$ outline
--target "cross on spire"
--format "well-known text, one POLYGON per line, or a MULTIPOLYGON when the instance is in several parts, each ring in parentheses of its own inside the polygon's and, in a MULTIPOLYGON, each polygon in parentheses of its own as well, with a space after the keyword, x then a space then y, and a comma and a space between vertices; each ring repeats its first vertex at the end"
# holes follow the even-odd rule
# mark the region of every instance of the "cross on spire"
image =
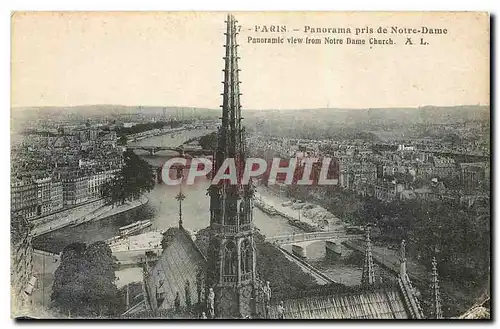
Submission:
POLYGON ((180 188, 180 192, 176 195, 175 199, 179 202, 179 227, 182 227, 183 222, 182 221, 182 201, 185 200, 186 196, 182 193, 182 188, 180 188))
POLYGON ((179 203, 179 228, 182 228, 183 223, 182 218, 182 201, 185 200, 186 196, 182 192, 182 180, 184 176, 183 173, 183 168, 181 167, 182 168, 178 168, 177 177, 181 179, 180 188, 179 187, 179 192, 175 197, 175 198, 179 203))

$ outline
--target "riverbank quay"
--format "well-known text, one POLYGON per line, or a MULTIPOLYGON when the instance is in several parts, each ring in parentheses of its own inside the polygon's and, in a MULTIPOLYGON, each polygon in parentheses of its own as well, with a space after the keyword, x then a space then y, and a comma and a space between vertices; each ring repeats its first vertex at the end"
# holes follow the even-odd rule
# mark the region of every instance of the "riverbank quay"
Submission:
POLYGON ((299 209, 293 209, 290 207, 282 205, 285 203, 291 203, 291 201, 287 198, 275 195, 265 187, 259 186, 255 195, 254 200, 255 206, 270 216, 280 216, 288 221, 288 223, 306 232, 327 231, 335 230, 335 231, 344 229, 340 219, 333 217, 333 219, 328 221, 328 224, 324 224, 324 220, 320 222, 325 225, 319 226, 320 221, 316 222, 312 219, 304 215, 305 210, 299 209))
POLYGON ((90 206, 90 204, 84 205, 88 207, 74 209, 74 212, 66 212, 58 216, 47 222, 44 222, 39 224, 35 223, 31 233, 34 237, 42 235, 71 225, 74 226, 93 221, 98 221, 142 207, 149 202, 148 198, 144 196, 140 198, 126 203, 122 205, 105 205, 103 200, 98 200, 101 201, 90 206))

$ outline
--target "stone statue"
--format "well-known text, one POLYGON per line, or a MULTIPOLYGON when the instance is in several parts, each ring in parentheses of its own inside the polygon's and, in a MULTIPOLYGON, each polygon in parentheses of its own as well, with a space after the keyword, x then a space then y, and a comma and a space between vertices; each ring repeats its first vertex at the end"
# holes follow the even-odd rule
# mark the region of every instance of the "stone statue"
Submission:
POLYGON ((209 288, 209 292, 207 300, 207 307, 210 318, 214 318, 214 306, 215 294, 213 290, 213 288, 209 288))
POLYGON ((271 290, 269 281, 266 281, 266 285, 263 288, 264 298, 265 310, 266 314, 266 318, 269 318, 270 303, 271 295, 271 290))
POLYGON ((185 299, 186 307, 189 308, 191 307, 191 292, 190 285, 189 281, 186 281, 185 288, 185 299))
POLYGON ((203 319, 207 319, 206 313, 204 312, 202 312, 201 315, 201 317, 199 318, 203 319))
POLYGON ((266 284, 263 289, 265 296, 265 301, 266 305, 270 303, 271 295, 271 290, 269 281, 266 281, 266 284))
POLYGON ((403 239, 401 243, 400 256, 401 263, 402 262, 406 261, 406 241, 403 239))
POLYGON ((278 306, 278 319, 284 319, 284 309, 283 302, 282 300, 278 306))
POLYGON ((203 272, 200 270, 198 270, 196 278, 196 286, 198 301, 198 303, 201 303, 202 301, 203 280, 203 272))
POLYGON ((176 294, 176 296, 174 302, 175 311, 178 312, 180 311, 180 296, 178 291, 176 294))

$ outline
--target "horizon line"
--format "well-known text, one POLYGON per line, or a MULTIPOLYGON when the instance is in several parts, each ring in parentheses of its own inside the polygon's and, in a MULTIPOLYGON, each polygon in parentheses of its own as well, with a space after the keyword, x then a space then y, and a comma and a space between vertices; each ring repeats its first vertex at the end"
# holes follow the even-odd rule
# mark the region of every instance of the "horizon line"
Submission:
MULTIPOLYGON (((294 111, 326 109, 339 110, 359 110, 382 109, 410 109, 454 107, 490 107, 490 104, 485 104, 478 103, 474 104, 444 105, 430 105, 408 106, 375 107, 361 107, 357 108, 343 107, 321 107, 299 108, 245 108, 246 111, 294 111)), ((185 106, 180 105, 176 106, 168 105, 170 106, 160 105, 134 105, 112 104, 102 104, 96 103, 94 104, 68 105, 54 105, 38 106, 34 105, 26 106, 10 106, 11 110, 26 109, 63 108, 92 107, 104 106, 129 107, 138 108, 142 107, 147 108, 174 108, 195 109, 199 109, 215 111, 220 111, 220 108, 185 106)))

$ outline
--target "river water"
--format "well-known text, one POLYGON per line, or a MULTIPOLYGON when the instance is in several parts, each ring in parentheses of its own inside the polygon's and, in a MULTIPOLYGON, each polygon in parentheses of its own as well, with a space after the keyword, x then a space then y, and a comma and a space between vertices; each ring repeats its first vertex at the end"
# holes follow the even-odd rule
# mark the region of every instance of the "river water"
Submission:
MULTIPOLYGON (((84 224, 74 227, 68 227, 37 238, 34 243, 36 248, 59 253, 65 245, 74 242, 91 243, 118 235, 120 227, 137 220, 141 220, 146 217, 151 218, 153 229, 164 230, 178 225, 179 217, 179 205, 175 197, 179 192, 180 186, 168 186, 164 184, 157 184, 151 192, 146 195, 149 200, 147 207, 135 214, 122 215, 114 218, 84 224)), ((324 242, 320 241, 310 244, 307 248, 307 261, 337 282, 349 285, 359 284, 362 270, 362 259, 348 256, 348 262, 344 259, 332 259, 326 255, 324 242)), ((210 221, 209 210, 209 197, 207 196, 208 180, 202 179, 195 184, 190 186, 182 185, 182 191, 186 198, 183 202, 182 213, 183 225, 187 230, 196 231, 208 226, 210 221)), ((303 232, 298 228, 292 226, 284 219, 278 216, 269 216, 259 209, 254 208, 254 223, 261 233, 267 236, 282 235, 303 232)), ((168 135, 156 136, 135 142, 131 145, 177 147, 191 138, 201 136, 209 133, 213 130, 194 130, 168 135)), ((136 153, 154 166, 161 166, 169 157, 176 156, 170 151, 160 151, 152 156, 147 151, 137 150, 136 153)))

